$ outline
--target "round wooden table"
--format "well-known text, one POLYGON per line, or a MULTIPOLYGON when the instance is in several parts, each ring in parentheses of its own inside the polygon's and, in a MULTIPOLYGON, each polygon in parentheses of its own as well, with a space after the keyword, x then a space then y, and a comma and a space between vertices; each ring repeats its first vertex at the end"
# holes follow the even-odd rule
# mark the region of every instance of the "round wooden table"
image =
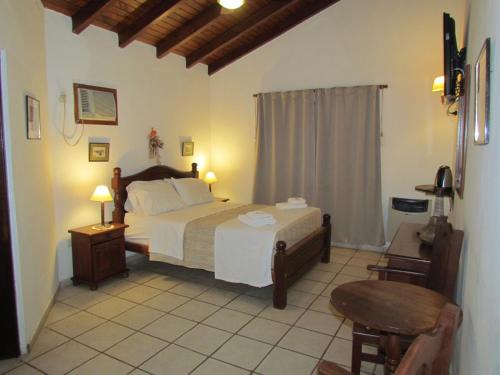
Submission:
POLYGON ((331 292, 331 304, 347 318, 368 328, 382 331, 387 333, 386 350, 387 357, 385 367, 386 374, 392 374, 401 360, 400 335, 416 336, 429 331, 433 329, 442 308, 450 299, 429 289, 410 284, 390 281, 372 280, 366 280, 342 284, 331 292))

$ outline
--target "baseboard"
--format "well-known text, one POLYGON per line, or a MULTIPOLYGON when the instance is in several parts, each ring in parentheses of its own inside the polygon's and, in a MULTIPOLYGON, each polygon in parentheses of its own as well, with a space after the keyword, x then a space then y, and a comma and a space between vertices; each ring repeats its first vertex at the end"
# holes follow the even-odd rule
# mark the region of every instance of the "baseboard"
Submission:
POLYGON ((27 345, 27 353, 29 354, 31 351, 31 349, 37 340, 40 334, 42 329, 45 327, 45 323, 50 312, 55 302, 55 298, 60 287, 60 285, 52 297, 47 308, 46 309, 41 319, 35 332, 30 341, 27 345))

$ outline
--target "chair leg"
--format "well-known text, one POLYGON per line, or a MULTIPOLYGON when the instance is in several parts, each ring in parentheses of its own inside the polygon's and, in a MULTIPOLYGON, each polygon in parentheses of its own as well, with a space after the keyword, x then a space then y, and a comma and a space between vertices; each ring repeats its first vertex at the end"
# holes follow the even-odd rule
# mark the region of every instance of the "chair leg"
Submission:
POLYGON ((363 342, 360 336, 353 334, 352 349, 352 353, 351 370, 352 374, 356 375, 360 375, 361 364, 362 346, 363 342))

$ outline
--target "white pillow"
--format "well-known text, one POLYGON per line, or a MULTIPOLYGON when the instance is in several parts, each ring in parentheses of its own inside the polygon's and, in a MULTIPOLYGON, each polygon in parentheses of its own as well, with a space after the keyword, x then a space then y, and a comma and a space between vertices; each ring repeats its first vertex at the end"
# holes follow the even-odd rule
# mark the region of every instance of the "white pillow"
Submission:
POLYGON ((133 209, 131 212, 147 215, 153 215, 176 210, 185 206, 185 205, 178 193, 171 184, 162 180, 157 180, 153 181, 141 181, 137 183, 135 182, 129 185, 127 202, 128 200, 133 209))
POLYGON ((194 178, 182 178, 180 179, 171 179, 171 181, 175 187, 175 188, 186 205, 193 205, 211 202, 215 200, 212 194, 209 190, 208 185, 202 180, 194 178))

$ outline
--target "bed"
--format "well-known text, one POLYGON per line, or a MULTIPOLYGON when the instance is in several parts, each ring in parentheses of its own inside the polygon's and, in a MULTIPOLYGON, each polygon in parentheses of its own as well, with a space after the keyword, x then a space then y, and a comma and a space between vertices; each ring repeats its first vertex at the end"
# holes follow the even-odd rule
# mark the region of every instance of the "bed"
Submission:
MULTIPOLYGON (((275 308, 284 309, 287 303, 287 289, 298 279, 318 262, 329 263, 330 259, 330 252, 331 230, 330 215, 324 214, 316 227, 309 229, 298 238, 294 239, 292 246, 288 247, 285 241, 280 240, 276 241, 274 254, 269 272, 273 286, 273 304, 275 308)), ((192 169, 188 171, 180 171, 167 166, 155 166, 133 175, 122 177, 120 168, 115 168, 112 180, 112 188, 114 192, 114 200, 113 223, 126 223, 134 217, 126 212, 125 205, 127 198, 127 186, 136 181, 152 181, 172 178, 176 179, 185 178, 198 178, 197 164, 192 162, 192 169)), ((126 249, 130 251, 148 255, 150 259, 187 266, 193 268, 201 268, 211 270, 206 261, 197 264, 196 256, 191 258, 191 263, 182 262, 168 257, 162 258, 150 249, 149 241, 142 241, 131 236, 126 236, 126 249)), ((241 282, 238 280, 231 280, 235 282, 241 282)), ((239 206, 234 206, 236 211, 239 206)), ((187 236, 184 240, 186 245, 187 236)))

